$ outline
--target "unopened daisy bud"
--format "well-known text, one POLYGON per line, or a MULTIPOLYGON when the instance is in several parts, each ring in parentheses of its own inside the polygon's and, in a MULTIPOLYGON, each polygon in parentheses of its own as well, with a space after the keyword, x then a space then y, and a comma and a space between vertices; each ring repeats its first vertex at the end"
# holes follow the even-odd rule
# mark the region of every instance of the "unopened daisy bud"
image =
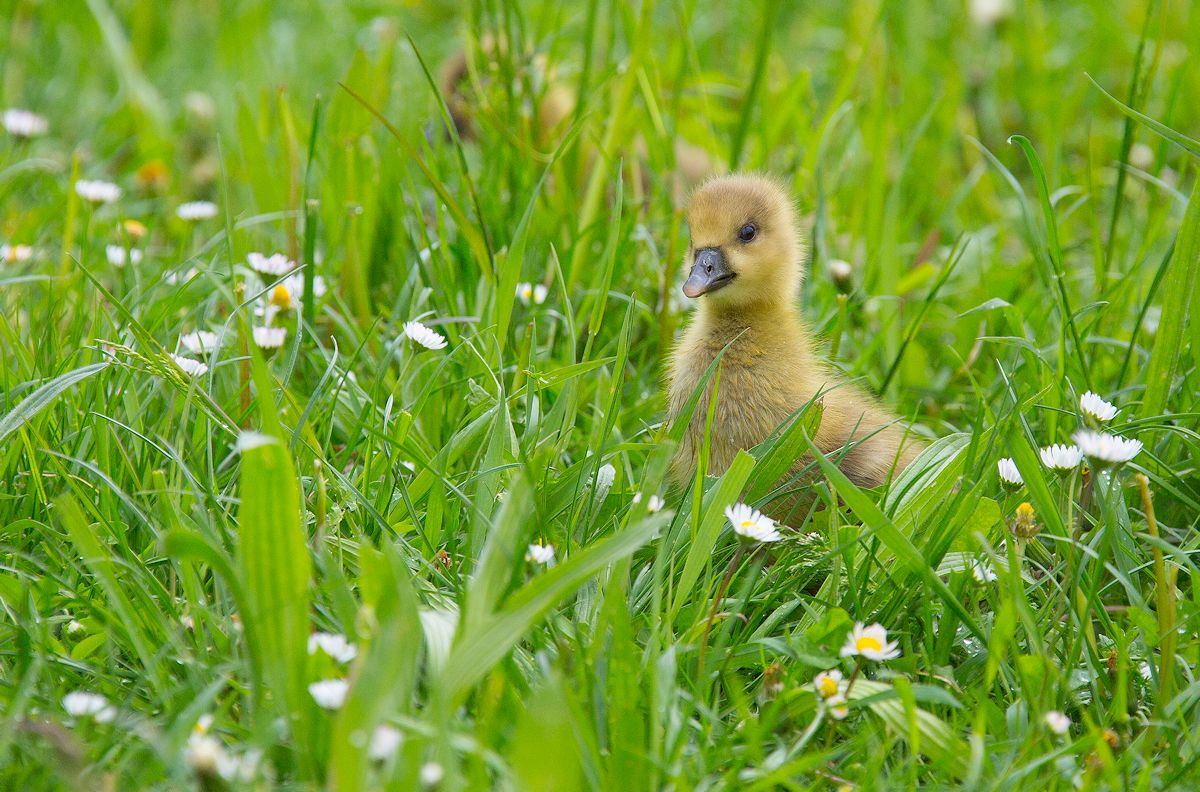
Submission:
POLYGON ((395 754, 402 742, 402 734, 396 729, 387 725, 380 725, 373 731, 368 750, 368 754, 371 759, 377 761, 383 761, 395 754))
POLYGON ((994 26, 1008 17, 1012 12, 1012 0, 968 0, 968 10, 972 21, 977 25, 984 28, 994 26))
POLYGON ((1040 449, 1040 457, 1043 464, 1048 468, 1060 474, 1069 474, 1077 468, 1082 460, 1082 453, 1078 447, 1073 445, 1054 444, 1040 449))
POLYGON ((1128 160, 1129 164, 1143 171, 1147 171, 1154 165, 1155 159, 1154 152, 1152 148, 1144 143, 1136 143, 1130 148, 1128 160))
POLYGON ((1013 459, 1011 458, 1003 458, 997 461, 998 474, 1002 483, 1006 489, 1013 490, 1019 489, 1024 484, 1023 479, 1013 459))
POLYGON ((1088 391, 1083 394, 1080 399, 1080 407, 1086 420, 1097 425, 1110 421, 1118 412, 1117 408, 1094 392, 1088 391))
POLYGON ((1013 534, 1018 538, 1024 540, 1030 539, 1037 535, 1038 529, 1034 519, 1035 513, 1031 504, 1027 502, 1022 502, 1016 509, 1012 530, 1013 534))
POLYGON ((427 762, 420 768, 419 775, 419 780, 422 786, 429 788, 436 786, 444 779, 444 770, 442 766, 435 762, 427 762))
POLYGON ((836 285, 842 290, 846 290, 851 284, 853 271, 851 265, 847 261, 840 259, 831 259, 828 264, 828 270, 831 278, 836 285))

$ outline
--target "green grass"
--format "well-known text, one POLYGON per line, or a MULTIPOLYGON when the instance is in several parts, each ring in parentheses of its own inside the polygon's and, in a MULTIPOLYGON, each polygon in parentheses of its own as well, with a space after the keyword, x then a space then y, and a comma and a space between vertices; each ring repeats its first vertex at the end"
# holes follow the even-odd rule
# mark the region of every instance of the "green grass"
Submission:
POLYGON ((453 12, 419 4, 9 0, 0 19, 1 103, 46 115, 50 134, 31 140, 0 136, 0 243, 33 245, 31 260, 0 264, 0 784, 5 789, 662 789, 773 788, 1192 789, 1200 782, 1199 575, 1200 247, 1198 8, 1184 2, 1015 2, 1008 19, 979 25, 961 2, 568 4, 485 0, 453 12), (813 251, 802 308, 838 365, 914 420, 932 449, 885 491, 859 491, 824 459, 806 486, 816 500, 768 550, 740 554, 723 509, 738 500, 764 503, 820 418, 812 410, 703 486, 672 491, 665 478, 678 428, 663 424, 665 360, 686 317, 679 283, 686 236, 675 169, 677 139, 703 149, 719 167, 772 170, 794 190, 813 251), (1111 428, 1145 448, 1123 469, 1058 478, 1038 462, 1037 447, 1071 440, 1089 387, 1121 408, 1111 428), (274 320, 289 330, 282 349, 260 355, 249 336, 273 284, 247 268, 248 252, 280 252, 306 265, 304 297, 274 320), (435 88, 438 64, 465 45, 473 54, 474 137, 451 136, 435 88), (881 622, 901 647, 899 659, 857 667, 837 654, 854 621, 881 622), (242 779, 199 773, 194 725, 204 715, 227 757, 260 758, 242 779), (187 377, 165 355, 196 328, 226 333, 203 376, 187 377), (854 678, 848 719, 833 720, 812 691, 815 674, 833 667, 854 678), (584 98, 560 128, 543 134, 537 117, 551 83, 584 98), (343 633, 358 651, 348 665, 306 648, 311 631, 343 633), (113 180, 125 190, 117 203, 94 207, 75 195, 75 178, 113 180), (115 718, 71 717, 61 702, 73 690, 106 696, 115 718), (307 687, 329 677, 351 680, 340 709, 320 708, 307 687), (424 350, 401 334, 417 318, 447 338, 444 350, 424 350), (174 208, 197 198, 216 201, 220 216, 189 225, 174 208), (382 761, 369 755, 370 736, 384 723, 403 737, 382 761), (1008 493, 997 476, 997 459, 1013 457, 1026 486, 1008 493), (138 264, 110 265, 104 247, 131 244, 145 255, 138 264), (1012 535, 1019 503, 1033 504, 1036 536, 1012 535), (544 304, 513 299, 519 281, 547 285, 544 304), (853 280, 844 297, 828 266, 848 260, 853 280), (556 548, 549 567, 525 559, 537 541, 556 548), (1056 709, 1073 721, 1060 737, 1043 720, 1056 709), (140 241, 117 229, 128 218, 148 227, 140 241), (985 561, 997 579, 977 581, 973 563, 985 561), (509 42, 485 58, 482 37, 509 42))

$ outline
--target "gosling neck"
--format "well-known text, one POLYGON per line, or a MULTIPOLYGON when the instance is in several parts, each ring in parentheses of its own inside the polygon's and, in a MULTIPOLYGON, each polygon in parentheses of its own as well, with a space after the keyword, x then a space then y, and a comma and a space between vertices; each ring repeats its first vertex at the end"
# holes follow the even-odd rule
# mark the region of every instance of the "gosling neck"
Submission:
POLYGON ((798 325, 800 318, 798 306, 795 300, 781 295, 775 295, 769 298, 732 303, 703 299, 698 307, 699 318, 709 325, 720 325, 733 324, 751 328, 766 328, 778 331, 798 325))

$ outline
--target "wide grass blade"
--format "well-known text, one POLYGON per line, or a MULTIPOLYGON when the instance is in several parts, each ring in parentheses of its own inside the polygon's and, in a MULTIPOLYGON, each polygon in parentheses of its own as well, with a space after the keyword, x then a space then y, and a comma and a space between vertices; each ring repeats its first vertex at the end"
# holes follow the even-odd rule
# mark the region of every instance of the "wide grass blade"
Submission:
POLYGON ((62 394, 78 383, 94 375, 108 366, 107 361, 84 366, 60 375, 40 386, 0 419, 0 442, 29 421, 62 394))
POLYGON ((1146 387, 1140 415, 1144 418, 1159 415, 1164 411, 1174 380, 1174 375, 1185 353, 1184 330, 1190 307, 1191 315, 1193 353, 1200 338, 1200 296, 1197 292, 1200 268, 1200 180, 1198 178, 1191 193, 1164 281, 1162 310, 1157 333, 1146 371, 1146 387))

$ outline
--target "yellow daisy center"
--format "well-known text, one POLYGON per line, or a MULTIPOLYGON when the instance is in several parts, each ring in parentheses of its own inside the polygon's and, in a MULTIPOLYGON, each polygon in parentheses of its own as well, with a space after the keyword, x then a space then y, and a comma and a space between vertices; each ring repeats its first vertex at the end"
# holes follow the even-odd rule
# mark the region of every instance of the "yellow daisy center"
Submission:
POLYGON ((741 522, 740 527, 746 528, 755 526, 755 521, 751 520, 745 520, 741 522))
POLYGON ((278 284, 272 291, 270 297, 270 302, 283 309, 289 309, 292 305, 292 298, 289 291, 283 284, 278 284))
POLYGON ((837 693, 838 689, 838 683, 830 676, 825 676, 820 680, 819 687, 819 691, 822 696, 827 698, 837 693))
POLYGON ((863 635, 858 638, 855 643, 855 647, 857 651, 861 652, 865 650, 882 651, 882 645, 880 641, 872 636, 868 635, 863 635))

